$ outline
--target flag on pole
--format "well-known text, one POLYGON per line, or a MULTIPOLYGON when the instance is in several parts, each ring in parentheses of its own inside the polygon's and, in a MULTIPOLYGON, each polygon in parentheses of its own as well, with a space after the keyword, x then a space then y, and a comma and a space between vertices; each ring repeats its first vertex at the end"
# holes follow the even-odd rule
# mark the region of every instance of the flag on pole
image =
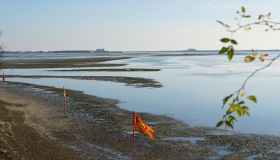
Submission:
POLYGON ((156 139, 155 138, 155 133, 154 129, 147 124, 145 122, 140 116, 140 115, 134 112, 133 115, 133 138, 132 136, 133 140, 134 143, 135 139, 135 132, 134 134, 135 130, 136 130, 143 134, 147 136, 152 140, 156 139))

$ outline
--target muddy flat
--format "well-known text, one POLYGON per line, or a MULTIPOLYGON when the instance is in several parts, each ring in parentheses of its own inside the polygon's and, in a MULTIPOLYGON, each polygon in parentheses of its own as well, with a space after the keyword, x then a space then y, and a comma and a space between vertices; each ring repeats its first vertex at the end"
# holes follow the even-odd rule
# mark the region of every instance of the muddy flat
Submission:
POLYGON ((35 116, 33 115, 39 113, 42 117, 44 110, 45 106, 42 104, 32 100, 33 99, 26 99, 20 96, 13 94, 9 94, 4 88, 0 87, 0 153, 0 159, 7 160, 29 160, 33 159, 48 160, 63 160, 67 159, 72 160, 80 159, 79 156, 73 149, 65 147, 65 146, 59 143, 54 139, 50 139, 47 133, 42 130, 40 125, 32 121, 40 120, 45 118, 35 116))
POLYGON ((111 68, 113 69, 109 68, 108 69, 104 68, 106 69, 75 69, 59 70, 49 70, 47 71, 62 72, 85 72, 83 71, 92 72, 155 72, 160 71, 160 69, 142 68, 111 68))
MULTIPOLYGON (((131 112, 121 109, 118 105, 118 100, 108 99, 87 95, 82 92, 67 90, 69 95, 70 105, 66 115, 63 111, 63 90, 59 88, 55 88, 19 83, 0 83, 1 93, 1 107, 5 107, 1 121, 5 122, 16 121, 15 124, 22 125, 29 128, 28 132, 24 132, 25 136, 20 137, 15 141, 9 141, 9 136, 3 136, 4 141, 18 146, 18 148, 12 146, 4 150, 6 156, 13 156, 22 156, 27 158, 42 156, 48 159, 46 154, 56 149, 53 159, 58 159, 62 156, 65 159, 91 159, 137 159, 141 160, 148 159, 180 160, 187 159, 247 159, 252 157, 258 159, 275 159, 280 156, 278 152, 280 143, 280 138, 271 136, 240 134, 229 131, 212 128, 192 127, 186 124, 168 117, 164 116, 141 113, 141 116, 156 130, 157 136, 155 141, 150 140, 146 137, 140 134, 136 134, 136 143, 132 144, 130 140, 131 134, 131 112), (25 147, 32 141, 28 137, 38 137, 33 140, 30 147, 25 147), (39 152, 33 145, 39 145, 42 146, 39 152), (3 116, 9 114, 9 118, 3 116)), ((14 128, 13 132, 22 133, 22 126, 14 128)), ((6 133, 10 132, 9 128, 4 125, 0 128, 6 133)))
POLYGON ((61 78, 72 79, 87 80, 91 80, 108 81, 122 83, 123 83, 130 86, 141 87, 145 87, 158 88, 162 87, 162 84, 159 82, 155 80, 147 78, 134 77, 116 76, 60 76, 42 75, 6 75, 7 78, 33 78, 31 79, 40 78, 61 78))
POLYGON ((94 58, 79 58, 59 59, 37 59, 17 60, 1 60, 0 62, 1 68, 50 68, 60 68, 79 67, 110 67, 123 66, 127 64, 106 63, 102 63, 100 62, 105 62, 115 60, 127 59, 131 57, 96 57, 94 58))

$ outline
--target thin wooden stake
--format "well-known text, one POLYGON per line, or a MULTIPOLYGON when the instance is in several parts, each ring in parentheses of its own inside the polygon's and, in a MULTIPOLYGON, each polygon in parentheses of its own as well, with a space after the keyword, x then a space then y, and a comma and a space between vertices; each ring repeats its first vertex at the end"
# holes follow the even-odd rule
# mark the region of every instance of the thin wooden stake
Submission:
POLYGON ((64 114, 66 114, 67 110, 67 94, 65 89, 63 87, 64 91, 64 114))

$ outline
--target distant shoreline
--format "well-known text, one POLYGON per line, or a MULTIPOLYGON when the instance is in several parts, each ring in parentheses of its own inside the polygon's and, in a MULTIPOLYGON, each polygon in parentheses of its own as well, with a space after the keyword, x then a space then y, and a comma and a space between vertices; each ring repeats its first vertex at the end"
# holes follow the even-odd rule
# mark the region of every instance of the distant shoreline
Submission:
MULTIPOLYGON (((112 51, 98 52, 94 50, 58 50, 42 51, 38 50, 34 51, 15 51, 3 50, 5 51, 1 51, 0 53, 4 53, 6 54, 11 53, 15 54, 16 52, 17 54, 24 53, 88 53, 99 54, 122 53, 163 53, 168 52, 175 53, 179 52, 184 53, 203 52, 217 52, 217 54, 219 50, 145 50, 132 50, 116 51, 112 51)), ((260 49, 254 51, 263 52, 279 52, 280 50, 280 49, 260 49)), ((236 50, 236 52, 250 52, 253 50, 236 50)))

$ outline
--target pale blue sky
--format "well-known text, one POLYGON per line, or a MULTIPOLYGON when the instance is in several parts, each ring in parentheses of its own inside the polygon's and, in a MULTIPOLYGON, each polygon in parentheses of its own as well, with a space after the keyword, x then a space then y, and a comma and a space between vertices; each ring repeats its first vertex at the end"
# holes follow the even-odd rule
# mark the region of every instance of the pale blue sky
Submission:
MULTIPOLYGON (((274 18, 280 20, 279 0, 270 1, 256 0, 152 0, 46 0, 2 0, 0 7, 0 28, 3 33, 1 40, 7 50, 50 50, 73 49, 88 49, 105 48, 109 50, 166 50, 194 48, 203 49, 216 49, 220 47, 218 39, 226 34, 223 30, 216 22, 217 19, 229 21, 233 19, 236 9, 243 5, 248 6, 249 10, 261 12, 262 11, 271 11, 274 18)), ((241 43, 239 47, 243 49, 262 48, 280 48, 280 32, 262 33, 264 32, 253 32, 251 33, 242 33, 237 36, 241 43)))

